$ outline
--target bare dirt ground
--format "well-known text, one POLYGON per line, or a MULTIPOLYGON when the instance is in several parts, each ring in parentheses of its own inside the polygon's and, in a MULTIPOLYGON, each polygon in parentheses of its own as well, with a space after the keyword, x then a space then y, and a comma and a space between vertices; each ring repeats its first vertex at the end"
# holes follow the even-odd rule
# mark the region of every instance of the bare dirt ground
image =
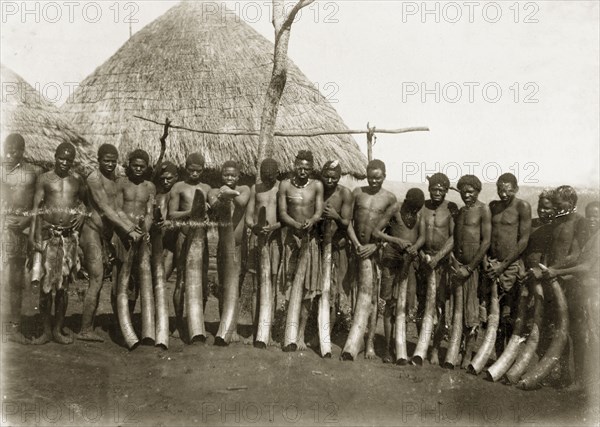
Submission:
MULTIPOLYGON (((95 329, 107 340, 103 344, 78 341, 68 346, 52 343, 41 346, 25 346, 8 342, 3 335, 2 424, 11 425, 332 425, 435 425, 439 424, 482 425, 599 424, 598 406, 588 396, 550 387, 528 392, 470 375, 461 370, 449 371, 426 363, 424 367, 385 365, 380 360, 365 360, 361 353, 355 362, 341 362, 339 357, 345 338, 344 332, 334 335, 333 359, 323 359, 312 349, 303 352, 285 353, 275 346, 262 351, 238 342, 225 348, 212 346, 218 323, 216 299, 210 298, 207 309, 207 327, 211 335, 205 344, 188 345, 173 337, 167 351, 150 346, 141 346, 130 352, 116 341, 109 300, 110 285, 105 282, 95 329)), ((27 289, 24 301, 25 335, 35 334, 40 325, 36 315, 37 289, 27 289)), ((70 290, 68 328, 77 332, 80 326, 83 282, 70 290)), ((414 350, 416 335, 414 325, 409 324, 409 353, 414 350)), ((242 335, 248 336, 251 331, 248 318, 242 320, 240 328, 242 335)), ((378 356, 382 350, 382 336, 377 335, 378 356)), ((139 328, 139 313, 133 318, 139 328)))

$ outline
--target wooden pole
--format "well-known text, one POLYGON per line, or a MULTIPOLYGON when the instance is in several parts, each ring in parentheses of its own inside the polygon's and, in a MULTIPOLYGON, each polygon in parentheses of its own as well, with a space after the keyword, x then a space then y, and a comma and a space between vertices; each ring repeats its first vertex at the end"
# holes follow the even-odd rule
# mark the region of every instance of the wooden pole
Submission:
MULTIPOLYGON (((340 130, 316 131, 312 132, 298 131, 276 131, 274 136, 281 137, 311 137, 333 135, 350 135, 365 134, 368 136, 370 132, 369 128, 366 130, 348 129, 340 130)), ((218 135, 241 136, 259 136, 259 131, 251 130, 199 130, 177 125, 170 123, 168 128, 184 130, 202 134, 218 135)), ((384 134, 400 134, 404 133, 429 131, 429 127, 411 127, 395 129, 377 129, 373 126, 372 135, 377 133, 384 134)), ((162 126, 166 124, 157 121, 136 115, 132 116, 138 119, 156 124, 162 126)))

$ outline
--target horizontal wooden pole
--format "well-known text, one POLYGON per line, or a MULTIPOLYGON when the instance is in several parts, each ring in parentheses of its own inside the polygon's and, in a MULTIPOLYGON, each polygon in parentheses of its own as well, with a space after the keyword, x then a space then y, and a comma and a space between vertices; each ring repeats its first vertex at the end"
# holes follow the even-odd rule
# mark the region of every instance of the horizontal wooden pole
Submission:
MULTIPOLYGON (((331 135, 369 134, 370 130, 333 130, 331 131, 317 131, 313 132, 299 131, 276 131, 274 136, 283 137, 311 137, 331 135)), ((216 131, 210 130, 198 130, 176 125, 170 124, 169 127, 175 129, 179 129, 203 134, 218 135, 243 136, 259 136, 259 131, 229 130, 216 131)), ((391 129, 374 129, 372 133, 396 134, 425 131, 429 131, 429 127, 407 127, 409 128, 391 129)), ((151 119, 145 118, 140 116, 134 115, 135 118, 156 124, 161 126, 165 126, 165 123, 158 122, 151 119)))

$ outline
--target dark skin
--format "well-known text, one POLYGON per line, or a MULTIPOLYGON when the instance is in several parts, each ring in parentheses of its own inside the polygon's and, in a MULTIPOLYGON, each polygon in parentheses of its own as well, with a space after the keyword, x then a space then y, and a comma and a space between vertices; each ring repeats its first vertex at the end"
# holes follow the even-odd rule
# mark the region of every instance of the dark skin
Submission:
MULTIPOLYGON (((235 167, 227 167, 222 169, 221 175, 221 179, 223 183, 222 187, 218 189, 211 189, 208 194, 208 201, 214 213, 222 209, 230 209, 234 232, 236 246, 241 245, 243 235, 245 231, 245 211, 251 195, 250 188, 244 185, 238 185, 240 174, 239 170, 235 167), (225 190, 234 190, 231 194, 225 190)), ((231 340, 233 342, 239 341, 239 335, 234 331, 231 340)), ((222 313, 222 301, 219 301, 219 312, 222 313)), ((223 230, 218 227, 219 233, 223 230)), ((217 263, 223 262, 218 259, 217 263)), ((251 340, 246 343, 251 344, 251 340)))
MULTIPOLYGON (((393 205, 392 210, 388 209, 384 215, 380 220, 373 234, 373 238, 395 246, 399 251, 404 252, 418 240, 419 234, 419 229, 418 224, 420 220, 420 215, 421 207, 417 206, 413 206, 405 201, 404 203, 397 203, 393 205), (391 223, 390 234, 384 233, 384 229, 391 223)), ((386 301, 386 307, 383 318, 384 326, 384 337, 385 341, 384 354, 382 359, 384 363, 391 363, 392 359, 390 347, 394 324, 392 318, 392 301, 386 301)), ((394 275, 400 274, 400 271, 395 271, 394 275)))
POLYGON ((491 258, 501 261, 496 267, 488 263, 485 268, 485 274, 491 280, 495 280, 515 261, 522 255, 527 246, 531 230, 531 208, 528 202, 517 198, 518 186, 505 182, 498 182, 497 189, 500 200, 493 201, 489 204, 492 215, 492 235, 489 253, 491 258))
MULTIPOLYGON (((470 185, 462 185, 460 189, 461 197, 465 205, 459 211, 455 219, 454 235, 454 256, 463 265, 456 270, 452 269, 452 281, 459 286, 470 277, 474 269, 478 267, 490 246, 491 234, 491 213, 488 207, 478 200, 479 190, 470 185)), ((461 366, 464 370, 470 364, 476 338, 475 333, 466 333, 465 352, 461 366)))
MULTIPOLYGON (((580 242, 584 241, 586 232, 586 222, 582 216, 573 211, 574 207, 569 200, 558 195, 552 200, 557 212, 571 212, 556 217, 551 226, 552 230, 552 244, 547 259, 549 265, 547 270, 542 269, 542 275, 548 279, 558 276, 565 276, 571 272, 579 273, 591 269, 598 259, 591 261, 581 251, 580 242)), ((570 333, 572 340, 569 345, 572 349, 575 363, 575 381, 571 386, 574 390, 581 387, 581 371, 583 363, 581 359, 584 353, 582 342, 577 337, 581 331, 570 328, 570 333)), ((565 277, 561 284, 568 287, 579 284, 575 279, 565 277)), ((562 367, 563 376, 568 371, 568 367, 563 362, 562 367)), ((569 304, 569 309, 573 309, 572 302, 568 300, 569 304)), ((569 350, 565 349, 564 357, 568 356, 569 350)))
POLYGON ((527 248, 524 254, 524 261, 528 276, 537 280, 542 279, 542 271, 539 266, 539 263, 546 264, 545 256, 552 243, 552 229, 551 224, 554 218, 555 212, 551 199, 546 198, 539 198, 538 203, 537 212, 539 218, 532 220, 532 228, 527 248), (536 225, 535 229, 533 225, 536 225))
MULTIPOLYGON (((454 224, 453 215, 458 209, 454 203, 445 200, 448 188, 440 184, 434 184, 429 186, 430 199, 425 201, 419 224, 419 238, 416 243, 408 248, 408 252, 413 255, 417 255, 422 247, 427 255, 422 261, 426 263, 427 268, 433 271, 438 265, 452 250, 454 246, 454 224)), ((434 335, 432 352, 430 358, 430 363, 434 365, 439 364, 439 348, 443 335, 443 322, 439 321, 434 335)), ((436 309, 443 314, 438 318, 443 319, 444 309, 443 305, 436 309)), ((426 286, 422 282, 417 286, 426 286)))
MULTIPOLYGON (((146 161, 138 158, 130 159, 127 171, 127 177, 119 178, 117 182, 116 207, 119 215, 123 220, 129 220, 134 224, 138 224, 143 233, 143 238, 149 240, 149 231, 152 225, 153 219, 153 209, 155 201, 156 190, 153 183, 144 179, 147 172, 148 166, 146 161)), ((112 277, 116 280, 119 276, 122 266, 118 263, 116 274, 112 277)), ((137 301, 129 301, 129 309, 132 314, 137 301)))
MULTIPOLYGON (((186 175, 185 180, 175 183, 169 193, 168 212, 167 218, 172 221, 185 221, 190 219, 192 205, 196 189, 201 190, 206 201, 211 186, 200 181, 203 165, 189 162, 186 165, 186 175)), ((182 324, 183 308, 183 293, 181 287, 182 280, 177 280, 173 295, 173 300, 178 327, 175 334, 179 333, 182 324)), ((178 239, 174 258, 179 260, 182 255, 182 249, 183 239, 178 239)), ((187 236, 188 227, 184 226, 180 228, 180 233, 187 236)), ((208 263, 204 263, 203 269, 208 269, 208 263)), ((203 270, 203 277, 206 277, 207 272, 203 270)), ((178 271, 178 276, 184 272, 178 271)))
MULTIPOLYGON (((157 178, 158 183, 156 199, 156 204, 159 208, 161 213, 161 218, 167 218, 168 214, 168 208, 170 197, 170 191, 177 181, 178 175, 169 171, 164 171, 157 178)), ((164 260, 165 278, 168 280, 172 273, 175 265, 174 254, 171 250, 165 248, 163 252, 164 256, 164 260)))
MULTIPOLYGON (((323 186, 321 182, 309 178, 313 168, 313 164, 306 160, 295 160, 293 183, 289 180, 282 181, 279 188, 278 201, 278 207, 282 224, 288 226, 292 232, 298 236, 303 236, 311 232, 314 226, 321 218, 323 211, 323 186)), ((307 349, 305 341, 305 329, 311 305, 311 300, 304 300, 302 304, 298 340, 298 349, 302 351, 307 349)))
MULTIPOLYGON (((281 223, 278 218, 277 211, 277 200, 280 182, 277 179, 277 172, 270 174, 261 171, 261 181, 251 187, 250 196, 246 210, 245 219, 246 225, 255 235, 259 235, 265 237, 269 236, 272 232, 281 228, 281 223), (265 209, 267 224, 261 228, 257 225, 259 211, 263 206, 265 209)), ((253 278, 254 282, 252 300, 252 313, 255 326, 258 321, 257 313, 259 280, 256 274, 253 278)), ((271 283, 275 288, 277 281, 277 275, 272 273, 271 283)), ((274 346, 278 345, 271 337, 269 344, 274 346)))
MULTIPOLYGON (((338 184, 342 174, 337 170, 327 169, 322 171, 321 178, 324 189, 324 202, 323 219, 328 221, 329 225, 325 227, 325 233, 323 236, 323 242, 330 240, 332 243, 332 252, 339 248, 341 242, 345 239, 346 231, 352 217, 352 194, 350 190, 344 186, 338 184)), ((330 333, 336 321, 337 311, 335 304, 331 304, 330 311, 330 333)), ((338 292, 342 292, 341 284, 341 280, 338 280, 339 289, 331 289, 332 300, 336 302, 338 292)))
MULTIPOLYGON (((367 169, 367 176, 368 186, 356 188, 353 192, 353 204, 352 208, 353 218, 348 228, 348 236, 356 249, 358 256, 362 259, 368 259, 375 253, 378 247, 373 235, 381 219, 386 215, 390 217, 397 201, 395 195, 381 187, 386 177, 384 170, 377 168, 367 169)), ((375 332, 378 315, 377 311, 378 289, 373 294, 372 309, 366 346, 365 358, 372 359, 376 358, 374 347, 375 332)))
MULTIPOLYGON (((30 244, 35 251, 43 252, 42 241, 42 222, 57 227, 71 228, 77 231, 81 226, 84 216, 75 212, 86 198, 86 186, 82 177, 71 171, 75 156, 75 152, 60 152, 55 155, 55 169, 41 175, 37 181, 34 196, 32 226, 30 230, 30 244), (41 204, 45 207, 40 211, 41 204)), ((61 344, 72 344, 73 338, 71 334, 63 334, 64 321, 68 303, 68 294, 65 288, 56 291, 54 299, 55 311, 55 322, 52 326, 52 292, 45 293, 40 288, 40 309, 43 319, 43 334, 35 340, 33 344, 43 344, 48 342, 52 339, 61 344)))
MULTIPOLYGON (((23 161, 24 148, 18 144, 9 142, 4 145, 4 154, 0 168, 0 188, 2 196, 1 204, 3 227, 15 233, 22 233, 31 223, 31 217, 22 214, 31 212, 32 208, 37 177, 42 173, 41 168, 23 161)), ((25 281, 25 267, 26 257, 24 253, 22 255, 7 253, 8 262, 3 262, 2 275, 2 282, 9 293, 4 293, 2 297, 9 300, 6 319, 8 320, 8 325, 12 330, 7 339, 18 342, 27 342, 20 332, 21 299, 25 281)))
POLYGON ((143 234, 142 230, 128 218, 119 216, 116 206, 117 190, 117 185, 115 173, 118 158, 118 154, 105 154, 98 159, 99 168, 90 174, 86 180, 91 217, 83 226, 80 241, 84 256, 84 264, 89 276, 89 286, 86 291, 83 308, 81 331, 77 338, 81 340, 102 342, 103 338, 93 332, 93 322, 99 299, 104 273, 102 246, 103 235, 112 236, 114 228, 119 229, 133 241, 139 240, 143 234))

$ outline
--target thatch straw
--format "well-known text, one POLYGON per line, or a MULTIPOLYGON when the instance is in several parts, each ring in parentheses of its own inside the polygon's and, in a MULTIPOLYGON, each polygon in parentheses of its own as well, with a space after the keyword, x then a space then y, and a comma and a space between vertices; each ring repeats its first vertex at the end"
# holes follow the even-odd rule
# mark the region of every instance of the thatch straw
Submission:
MULTIPOLYGON (((222 130, 259 130, 264 97, 272 70, 274 46, 233 13, 217 3, 186 2, 179 4, 134 35, 109 59, 84 80, 62 109, 82 135, 97 145, 107 142, 117 145, 124 156, 134 148, 143 148, 149 151, 154 161, 158 156, 161 127, 132 117, 138 115, 162 122, 167 116, 179 125, 195 129, 222 130)), ((286 131, 306 131, 347 129, 335 110, 290 60, 288 78, 278 117, 276 129, 286 131)), ((182 164, 189 153, 199 151, 206 157, 208 169, 216 170, 226 160, 232 159, 240 162, 244 175, 256 175, 257 136, 202 135, 180 130, 172 130, 168 141, 166 159, 182 164)), ((364 177, 366 161, 354 139, 349 134, 306 138, 276 137, 274 157, 284 170, 289 170, 299 149, 313 150, 317 168, 328 160, 339 159, 344 173, 364 177)))
POLYGON ((24 138, 26 143, 25 156, 26 160, 47 168, 54 164, 54 155, 56 147, 63 142, 70 142, 76 147, 77 151, 75 162, 83 170, 89 169, 95 162, 95 153, 92 145, 77 133, 73 129, 63 117, 64 115, 21 77, 8 68, 0 64, 0 77, 2 85, 0 138, 3 144, 6 137, 12 133, 20 133, 24 138))

